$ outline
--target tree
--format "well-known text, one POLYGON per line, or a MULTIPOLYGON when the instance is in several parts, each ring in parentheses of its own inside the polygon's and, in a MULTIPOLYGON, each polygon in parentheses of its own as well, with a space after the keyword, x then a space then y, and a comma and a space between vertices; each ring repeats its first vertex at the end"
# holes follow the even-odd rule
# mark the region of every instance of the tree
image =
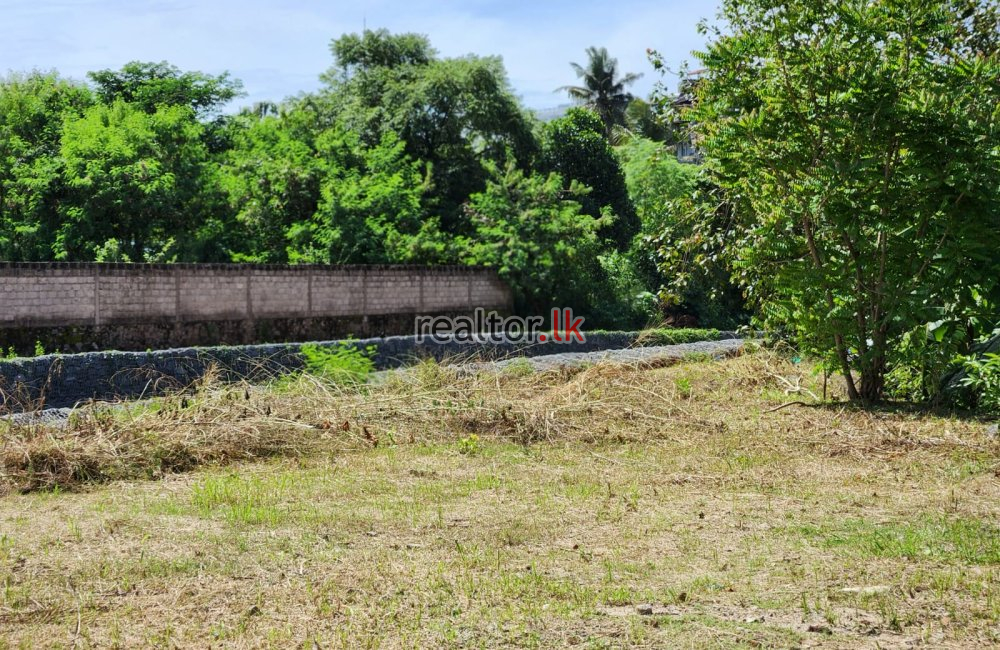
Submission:
POLYGON ((722 14, 727 31, 717 30, 701 58, 707 70, 686 118, 694 124, 706 165, 706 191, 718 194, 687 217, 686 237, 666 244, 685 253, 674 257, 696 265, 722 259, 758 310, 762 324, 794 334, 805 352, 817 353, 842 372, 851 400, 878 400, 884 396, 886 372, 906 360, 901 356, 906 336, 950 327, 964 330, 977 320, 996 319, 1000 273, 1000 224, 1000 150, 996 145, 1000 131, 1000 60, 996 46, 997 4, 994 0, 898 0, 890 3, 859 0, 724 0, 722 14))
POLYGON ((152 114, 161 106, 188 106, 200 117, 209 116, 230 101, 242 95, 242 83, 230 77, 228 73, 214 76, 199 72, 184 72, 165 61, 157 63, 132 61, 117 72, 109 69, 88 73, 88 77, 96 84, 96 92, 102 102, 109 105, 118 100, 138 105, 147 113, 152 114))
POLYGON ((625 123, 627 128, 633 135, 651 140, 673 144, 673 136, 670 126, 657 111, 656 105, 640 98, 634 98, 629 104, 625 113, 625 123))
POLYGON ((541 157, 539 166, 545 171, 558 173, 567 183, 577 182, 589 188, 591 192, 579 197, 583 212, 597 219, 607 210, 615 217, 603 226, 599 234, 610 241, 620 250, 628 249, 634 237, 640 231, 640 223, 626 186, 625 177, 615 154, 604 135, 601 121, 597 114, 588 109, 577 107, 569 110, 565 116, 552 121, 544 126, 541 136, 541 157))
POLYGON ((624 126, 626 111, 634 97, 625 89, 641 78, 641 74, 629 73, 619 77, 618 61, 610 56, 606 48, 592 47, 587 48, 588 61, 585 67, 575 63, 570 64, 583 85, 579 86, 562 86, 557 91, 566 91, 570 98, 580 102, 597 112, 604 126, 605 135, 610 137, 613 126, 624 126))
POLYGON ((425 220, 421 199, 427 187, 423 166, 410 160, 405 154, 405 145, 393 133, 387 133, 377 148, 363 148, 356 135, 341 128, 330 128, 317 141, 317 151, 325 163, 319 203, 313 217, 296 222, 288 231, 290 258, 294 262, 331 263, 393 263, 421 261, 415 239, 431 236, 436 224, 431 220, 425 220))
POLYGON ((393 35, 384 30, 346 35, 332 42, 335 65, 323 76, 328 87, 312 102, 327 115, 327 124, 338 122, 361 135, 361 142, 368 147, 378 147, 387 133, 392 132, 405 143, 405 153, 413 160, 430 164, 432 182, 424 201, 430 213, 440 215, 443 228, 448 232, 466 234, 471 231, 461 207, 470 195, 485 188, 484 160, 503 164, 510 155, 526 166, 537 150, 529 119, 511 91, 500 58, 471 56, 440 60, 425 37, 412 34, 393 35))
POLYGON ((297 116, 281 116, 248 114, 240 117, 233 125, 232 147, 224 154, 221 174, 230 209, 234 216, 234 228, 241 236, 233 242, 232 253, 235 261, 267 263, 288 263, 288 231, 294 224, 309 219, 316 211, 320 198, 320 188, 326 172, 324 162, 317 153, 311 138, 305 138, 295 124, 297 116))
POLYGON ((0 260, 17 261, 44 261, 52 258, 56 231, 60 222, 58 207, 66 192, 62 180, 62 162, 59 155, 64 120, 79 115, 94 102, 91 92, 84 86, 60 78, 55 74, 35 72, 25 75, 13 75, 0 81, 0 260))
POLYGON ((473 194, 466 207, 470 219, 476 228, 474 237, 459 240, 458 244, 463 250, 460 258, 463 263, 494 266, 513 289, 516 309, 519 313, 546 315, 552 307, 571 307, 586 315, 593 302, 591 297, 595 288, 603 285, 597 258, 601 247, 596 233, 601 223, 581 212, 577 198, 586 194, 586 188, 573 182, 569 191, 564 190, 563 179, 557 174, 527 174, 509 162, 503 170, 490 165, 491 178, 484 192, 473 194))
POLYGON ((54 246, 57 260, 92 260, 99 250, 114 250, 136 262, 178 258, 183 261, 199 260, 200 233, 218 232, 211 223, 215 205, 213 167, 202 139, 204 125, 194 119, 193 109, 185 106, 162 106, 150 115, 135 105, 118 100, 110 106, 94 105, 79 118, 68 119, 64 127, 60 153, 65 165, 64 180, 67 186, 67 196, 60 206, 62 219, 54 246), (116 241, 109 249, 106 245, 111 239, 116 241))

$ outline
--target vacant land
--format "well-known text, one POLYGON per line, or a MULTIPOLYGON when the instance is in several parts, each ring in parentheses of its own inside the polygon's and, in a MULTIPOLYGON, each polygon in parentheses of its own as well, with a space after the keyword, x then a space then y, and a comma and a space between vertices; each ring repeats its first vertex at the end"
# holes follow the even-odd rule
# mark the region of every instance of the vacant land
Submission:
POLYGON ((808 394, 785 394, 794 385, 822 392, 810 369, 764 352, 716 362, 697 359, 662 368, 599 365, 579 370, 536 372, 516 362, 500 372, 465 377, 430 363, 371 387, 333 388, 305 378, 266 388, 207 385, 197 394, 117 412, 94 412, 59 430, 18 426, 3 433, 0 524, 0 646, 469 647, 980 647, 1000 642, 1000 445, 982 422, 895 409, 863 412, 843 405, 775 407, 808 394))

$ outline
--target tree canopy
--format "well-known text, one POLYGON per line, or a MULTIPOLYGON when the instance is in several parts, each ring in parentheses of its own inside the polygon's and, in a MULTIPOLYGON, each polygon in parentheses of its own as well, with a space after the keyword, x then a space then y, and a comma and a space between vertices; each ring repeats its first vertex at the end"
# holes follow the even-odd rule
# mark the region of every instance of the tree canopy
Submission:
POLYGON ((842 372, 852 399, 879 400, 885 393, 887 374, 910 363, 928 337, 968 345, 997 316, 1000 244, 993 235, 1000 227, 1000 151, 998 147, 1000 64, 996 43, 996 4, 949 0, 905 0, 880 4, 856 0, 798 0, 776 4, 767 0, 726 0, 723 5, 724 30, 716 30, 702 58, 707 71, 696 89, 696 103, 684 118, 694 123, 699 145, 705 155, 706 197, 690 214, 686 240, 670 242, 669 259, 697 264, 723 260, 757 308, 762 324, 793 334, 804 351, 821 355, 842 372))

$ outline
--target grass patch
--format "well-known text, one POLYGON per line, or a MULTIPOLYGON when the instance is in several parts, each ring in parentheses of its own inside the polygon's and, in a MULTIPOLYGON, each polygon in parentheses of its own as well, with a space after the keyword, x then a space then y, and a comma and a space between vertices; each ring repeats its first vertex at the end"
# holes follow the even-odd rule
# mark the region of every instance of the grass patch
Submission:
POLYGON ((829 547, 860 554, 864 557, 917 559, 972 565, 1000 565, 1000 528, 994 523, 977 519, 929 517, 924 516, 915 521, 908 521, 888 524, 876 524, 864 521, 848 522, 846 529, 835 531, 823 531, 819 533, 829 547))

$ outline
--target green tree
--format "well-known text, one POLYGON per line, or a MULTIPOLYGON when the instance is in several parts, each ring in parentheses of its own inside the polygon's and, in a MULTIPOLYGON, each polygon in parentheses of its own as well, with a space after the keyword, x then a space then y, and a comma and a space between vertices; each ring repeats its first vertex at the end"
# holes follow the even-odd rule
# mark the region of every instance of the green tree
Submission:
POLYGON ((162 106, 150 115, 132 104, 117 101, 110 106, 98 105, 91 107, 81 117, 68 119, 65 124, 60 152, 65 165, 64 180, 67 186, 67 196, 60 209, 63 219, 56 237, 56 259, 91 260, 111 240, 116 240, 112 248, 135 262, 177 258, 182 261, 199 260, 200 234, 219 230, 212 225, 214 170, 202 138, 204 126, 195 119, 192 108, 180 106, 162 106))
POLYGON ((291 260, 297 262, 346 263, 394 263, 436 260, 424 258, 427 249, 416 240, 435 237, 436 221, 425 220, 421 199, 428 186, 423 166, 410 160, 405 153, 405 144, 392 133, 386 133, 381 143, 373 148, 362 147, 355 134, 335 127, 324 132, 317 142, 317 150, 325 165, 319 202, 313 217, 295 223, 288 231, 291 260))
POLYGON ((645 138, 631 138, 617 148, 629 196, 633 203, 641 223, 642 233, 646 235, 658 235, 675 217, 673 202, 690 195, 694 189, 699 167, 679 163, 667 145, 645 138))
POLYGON ((327 170, 323 159, 318 155, 309 129, 295 128, 301 116, 285 114, 280 116, 266 115, 260 118, 252 114, 241 115, 231 126, 231 148, 224 154, 221 175, 224 189, 235 221, 233 225, 239 236, 231 245, 233 260, 266 263, 288 263, 289 230, 297 223, 308 220, 316 212, 320 199, 320 189, 327 170))
POLYGON ((688 218, 685 238, 667 244, 694 266, 722 259, 757 307, 763 324, 795 334, 804 351, 820 354, 843 373, 851 400, 879 400, 884 394, 886 373, 903 360, 898 357, 905 336, 949 325, 963 329, 979 319, 995 318, 1000 274, 1000 202, 996 201, 1000 180, 1000 63, 996 44, 997 2, 964 0, 795 0, 776 4, 770 0, 724 0, 722 10, 726 31, 716 30, 702 58, 707 72, 696 88, 696 104, 684 118, 693 121, 705 159, 709 197, 688 218))
POLYGON ((625 124, 628 130, 632 135, 660 142, 667 142, 672 144, 673 135, 669 125, 659 113, 656 104, 640 98, 634 98, 628 105, 625 114, 625 124))
POLYGON ((88 73, 88 77, 95 83, 97 95, 103 103, 110 105, 119 100, 139 106, 146 112, 152 114, 161 106, 188 106, 202 118, 217 111, 228 102, 242 95, 242 83, 230 77, 228 73, 214 76, 199 72, 184 72, 165 61, 157 63, 132 61, 116 72, 109 69, 88 73))
POLYGON ((349 130, 359 133, 364 146, 377 148, 388 131, 397 135, 405 144, 405 153, 413 160, 430 164, 432 184, 423 202, 431 213, 440 215, 442 226, 447 232, 468 234, 470 230, 461 207, 471 194, 483 190, 487 178, 482 161, 504 162, 510 154, 525 165, 533 158, 536 147, 530 121, 510 89, 501 60, 495 57, 438 58, 425 37, 411 34, 394 35, 384 30, 342 36, 331 44, 336 64, 323 76, 328 88, 317 97, 308 99, 327 115, 327 123, 340 122, 349 130))
POLYGON ((583 85, 559 87, 558 91, 566 91, 570 98, 580 102, 598 113, 604 126, 605 135, 610 137, 614 126, 625 126, 626 111, 633 97, 626 89, 643 75, 630 72, 619 77, 618 60, 610 56, 606 48, 591 47, 587 48, 588 61, 584 67, 574 62, 570 64, 583 85))
POLYGON ((516 309, 521 313, 546 314, 550 308, 570 306, 586 315, 591 307, 594 288, 603 284, 597 259, 600 249, 597 231, 600 223, 580 211, 580 205, 575 199, 586 194, 587 189, 575 182, 567 193, 558 174, 527 174, 510 163, 503 169, 491 167, 491 178, 484 192, 474 194, 465 208, 476 227, 475 237, 459 240, 462 263, 488 265, 497 268, 502 278, 510 283, 514 292, 516 309))
POLYGON ((59 155, 64 120, 79 115, 94 102, 91 92, 84 86, 59 78, 56 74, 35 72, 25 75, 12 75, 0 81, 0 260, 17 261, 44 261, 52 258, 56 232, 60 222, 58 207, 66 192, 62 180, 62 161, 59 155))
POLYGON ((556 172, 566 181, 568 190, 570 182, 578 182, 590 188, 591 192, 579 198, 583 211, 596 219, 609 210, 613 217, 601 230, 601 236, 612 241, 619 250, 626 250, 641 227, 626 186, 625 177, 613 150, 604 136, 600 118, 591 110, 577 107, 570 109, 564 117, 551 121, 543 127, 540 139, 541 155, 539 167, 547 172, 556 172))

